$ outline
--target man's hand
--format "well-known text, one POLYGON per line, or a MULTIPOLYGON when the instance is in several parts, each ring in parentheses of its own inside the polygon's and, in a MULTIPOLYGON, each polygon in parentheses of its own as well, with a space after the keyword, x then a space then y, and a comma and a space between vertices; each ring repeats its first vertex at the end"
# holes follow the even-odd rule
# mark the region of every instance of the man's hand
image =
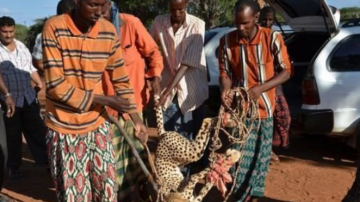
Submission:
POLYGON ((116 110, 117 111, 124 113, 125 111, 125 113, 132 109, 130 99, 126 98, 123 98, 122 96, 107 96, 106 98, 108 102, 107 103, 106 105, 116 110))
POLYGON ((249 98, 249 99, 254 100, 256 101, 260 96, 263 92, 262 87, 258 85, 256 86, 255 86, 248 90, 249 98))
POLYGON ((5 103, 7 107, 6 117, 7 116, 9 118, 13 116, 15 112, 15 104, 11 96, 8 96, 7 98, 6 96, 5 103))
POLYGON ((230 90, 224 90, 226 89, 222 90, 221 97, 222 103, 225 108, 230 109, 233 101, 233 97, 230 92, 230 90))
POLYGON ((169 95, 170 94, 169 91, 166 90, 163 94, 161 94, 159 101, 157 103, 153 103, 155 104, 155 107, 163 106, 165 103, 167 99, 167 98, 169 95))
POLYGON ((148 135, 146 127, 143 123, 143 122, 139 120, 134 123, 135 125, 135 135, 139 140, 142 144, 146 144, 148 140, 148 135))

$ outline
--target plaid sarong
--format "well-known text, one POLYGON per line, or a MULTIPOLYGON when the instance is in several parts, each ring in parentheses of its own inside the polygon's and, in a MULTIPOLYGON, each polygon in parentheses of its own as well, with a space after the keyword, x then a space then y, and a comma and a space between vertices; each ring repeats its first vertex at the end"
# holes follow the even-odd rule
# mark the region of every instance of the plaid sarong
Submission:
MULTIPOLYGON (((251 131, 241 151, 243 156, 240 165, 240 171, 237 176, 236 181, 236 185, 234 191, 234 198, 239 202, 245 201, 252 196, 261 197, 264 195, 265 187, 265 181, 268 171, 268 167, 270 162, 272 147, 273 125, 273 118, 269 118, 265 119, 260 119, 260 128, 257 132, 256 129, 251 131)), ((232 167, 231 172, 234 179, 235 172, 236 168, 232 167)), ((234 149, 241 149, 239 144, 233 146, 234 149)), ((257 126, 258 121, 254 122, 257 126)))
MULTIPOLYGON (((115 153, 115 157, 117 177, 116 178, 119 185, 118 200, 121 201, 130 195, 136 188, 139 182, 145 179, 143 172, 125 139, 115 125, 113 125, 113 130, 114 136, 112 141, 115 153)), ((124 120, 121 116, 118 121, 125 131, 126 131, 143 160, 147 158, 144 148, 138 139, 136 138, 134 126, 131 120, 124 120)), ((139 116, 142 117, 142 113, 139 113, 139 116)))

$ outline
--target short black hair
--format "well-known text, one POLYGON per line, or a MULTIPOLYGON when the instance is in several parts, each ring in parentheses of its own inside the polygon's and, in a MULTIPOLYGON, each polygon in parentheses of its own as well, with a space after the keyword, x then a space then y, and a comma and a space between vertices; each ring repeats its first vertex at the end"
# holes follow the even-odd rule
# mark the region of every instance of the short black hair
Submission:
POLYGON ((256 0, 238 0, 235 5, 234 8, 235 13, 240 12, 238 11, 243 11, 246 7, 250 7, 254 14, 254 15, 258 13, 260 10, 260 6, 256 0))
POLYGON ((15 20, 12 18, 8 16, 2 16, 0 19, 0 27, 9 26, 15 26, 15 20))
POLYGON ((62 14, 71 12, 75 7, 75 5, 74 0, 60 0, 57 6, 57 15, 61 15, 62 14))
POLYGON ((276 12, 274 8, 270 6, 265 6, 267 7, 263 7, 260 12, 260 16, 265 15, 269 13, 274 15, 275 17, 276 12))

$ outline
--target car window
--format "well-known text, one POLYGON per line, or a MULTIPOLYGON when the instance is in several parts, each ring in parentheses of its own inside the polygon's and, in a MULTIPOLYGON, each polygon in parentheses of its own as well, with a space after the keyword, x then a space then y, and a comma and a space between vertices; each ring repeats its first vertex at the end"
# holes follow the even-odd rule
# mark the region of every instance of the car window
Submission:
POLYGON ((219 32, 213 32, 209 31, 205 33, 205 38, 204 45, 205 45, 219 32))
POLYGON ((350 20, 344 23, 344 24, 341 26, 345 28, 348 27, 360 26, 360 19, 353 19, 351 20, 350 20))
POLYGON ((342 40, 337 46, 334 51, 330 60, 330 69, 334 71, 360 71, 360 35, 352 35, 342 40))

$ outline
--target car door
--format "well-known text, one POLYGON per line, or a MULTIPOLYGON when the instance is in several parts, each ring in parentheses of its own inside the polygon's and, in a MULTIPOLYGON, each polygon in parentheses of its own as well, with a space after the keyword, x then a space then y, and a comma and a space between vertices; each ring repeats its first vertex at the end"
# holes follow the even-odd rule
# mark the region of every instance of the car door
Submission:
POLYGON ((360 28, 358 27, 344 29, 325 46, 320 54, 314 64, 314 71, 318 87, 320 99, 320 104, 316 107, 319 109, 331 109, 334 114, 334 122, 333 133, 351 134, 355 131, 360 115, 360 93, 360 28))

